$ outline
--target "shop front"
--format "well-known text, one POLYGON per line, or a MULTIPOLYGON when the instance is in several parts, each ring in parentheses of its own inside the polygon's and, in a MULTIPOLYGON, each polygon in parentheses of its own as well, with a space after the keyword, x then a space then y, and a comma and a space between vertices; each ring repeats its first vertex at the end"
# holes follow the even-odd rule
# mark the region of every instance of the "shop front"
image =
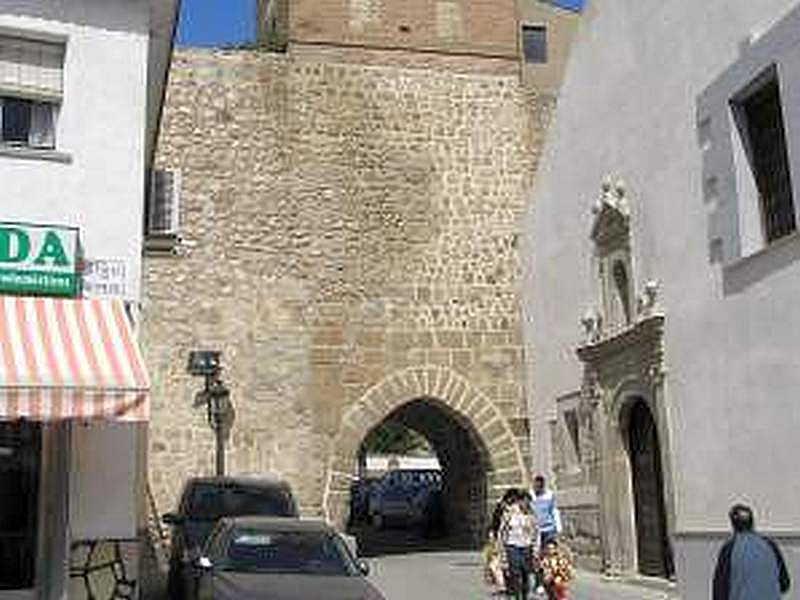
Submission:
POLYGON ((8 296, 0 296, 0 600, 31 598, 135 598, 137 593, 137 569, 145 479, 146 426, 149 417, 148 378, 122 300, 8 296))

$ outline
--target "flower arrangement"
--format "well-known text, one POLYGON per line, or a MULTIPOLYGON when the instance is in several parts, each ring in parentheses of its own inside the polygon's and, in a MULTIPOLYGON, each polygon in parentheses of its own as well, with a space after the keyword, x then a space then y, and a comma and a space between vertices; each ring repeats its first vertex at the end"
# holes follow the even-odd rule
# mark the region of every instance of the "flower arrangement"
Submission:
POLYGON ((569 583, 574 579, 575 575, 574 561, 571 553, 565 545, 552 542, 547 543, 540 559, 540 566, 543 572, 545 582, 551 587, 555 593, 556 598, 565 598, 569 583))

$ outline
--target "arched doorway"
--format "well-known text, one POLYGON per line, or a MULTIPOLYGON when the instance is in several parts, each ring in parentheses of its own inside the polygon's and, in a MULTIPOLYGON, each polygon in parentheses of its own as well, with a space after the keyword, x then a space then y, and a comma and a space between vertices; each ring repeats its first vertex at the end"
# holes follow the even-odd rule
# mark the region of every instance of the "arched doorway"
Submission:
POLYGON ((632 484, 637 550, 637 560, 639 572, 644 575, 660 577, 671 577, 674 571, 670 546, 668 537, 664 493, 663 477, 657 428, 650 410, 644 400, 638 398, 632 405, 628 414, 627 445, 630 461, 632 484))
POLYGON ((441 464, 444 478, 442 499, 445 511, 445 528, 448 540, 454 544, 468 544, 475 547, 483 541, 489 511, 509 487, 528 487, 530 483, 525 457, 528 440, 527 429, 512 428, 511 422, 489 397, 479 391, 461 374, 444 367, 413 367, 393 373, 368 390, 361 399, 349 407, 342 416, 338 433, 333 440, 323 501, 326 519, 344 529, 349 518, 353 478, 358 471, 363 442, 375 428, 386 422, 401 422, 426 438, 437 455, 441 464))
POLYGON ((397 452, 402 453, 403 446, 414 446, 414 436, 423 441, 422 455, 426 447, 436 467, 418 466, 422 461, 410 451, 404 456, 393 454, 389 464, 368 473, 361 462, 360 466, 362 488, 358 494, 368 505, 360 507, 361 519, 353 519, 355 504, 351 495, 351 523, 355 523, 367 552, 396 551, 416 547, 476 548, 481 544, 487 524, 489 455, 484 443, 469 421, 444 403, 434 398, 425 397, 413 400, 393 410, 367 434, 359 450, 359 461, 365 461, 374 447, 369 447, 375 432, 409 432, 411 436, 400 436, 397 452))

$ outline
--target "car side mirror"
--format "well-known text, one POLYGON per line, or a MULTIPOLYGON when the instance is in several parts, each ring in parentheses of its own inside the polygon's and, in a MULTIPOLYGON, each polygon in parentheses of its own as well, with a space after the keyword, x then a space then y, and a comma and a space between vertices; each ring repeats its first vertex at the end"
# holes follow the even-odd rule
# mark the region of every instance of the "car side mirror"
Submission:
POLYGON ((356 564, 359 571, 363 576, 368 576, 370 573, 370 568, 369 564, 364 560, 358 560, 356 564))
POLYGON ((184 517, 178 514, 174 513, 167 513, 162 516, 162 522, 167 525, 179 525, 184 523, 184 517))
POLYGON ((194 563, 195 567, 200 573, 204 573, 212 570, 214 566, 212 561, 206 556, 199 556, 194 563))

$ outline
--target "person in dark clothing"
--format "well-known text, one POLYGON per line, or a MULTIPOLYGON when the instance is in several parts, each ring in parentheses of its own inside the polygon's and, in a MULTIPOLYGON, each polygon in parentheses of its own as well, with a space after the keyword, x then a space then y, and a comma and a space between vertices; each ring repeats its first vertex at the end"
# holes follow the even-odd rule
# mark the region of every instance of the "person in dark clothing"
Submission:
POLYGON ((715 570, 713 584, 713 600, 780 600, 781 596, 790 589, 790 578, 782 555, 777 545, 770 538, 754 532, 754 519, 752 510, 745 505, 737 504, 731 508, 729 515, 733 530, 733 536, 724 544, 719 553, 715 570))

